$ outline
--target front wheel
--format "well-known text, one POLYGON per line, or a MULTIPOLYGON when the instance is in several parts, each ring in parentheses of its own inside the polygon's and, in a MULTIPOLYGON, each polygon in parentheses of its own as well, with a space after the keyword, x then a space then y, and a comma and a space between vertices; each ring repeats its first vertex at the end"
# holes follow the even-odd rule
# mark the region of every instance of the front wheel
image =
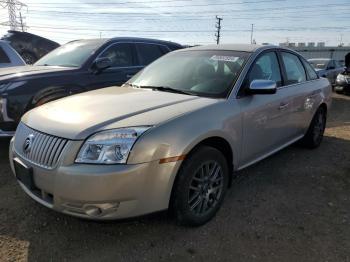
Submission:
POLYGON ((184 225, 197 226, 204 224, 215 216, 221 205, 228 187, 229 175, 228 163, 222 153, 216 149, 208 146, 203 146, 196 150, 186 158, 180 170, 174 186, 171 206, 175 215, 177 222, 184 225))
POLYGON ((318 147, 321 143, 323 139, 323 137, 326 125, 326 119, 327 115, 326 110, 324 107, 320 107, 316 112, 311 122, 311 123, 307 132, 301 141, 302 145, 309 148, 314 148, 318 147))

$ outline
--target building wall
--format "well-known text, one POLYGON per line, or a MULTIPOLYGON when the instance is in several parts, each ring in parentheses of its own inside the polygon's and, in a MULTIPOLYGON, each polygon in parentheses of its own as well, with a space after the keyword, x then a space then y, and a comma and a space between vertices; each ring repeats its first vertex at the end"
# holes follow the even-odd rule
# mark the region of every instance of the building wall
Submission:
POLYGON ((344 62, 345 58, 346 55, 350 53, 350 46, 346 46, 348 47, 288 47, 298 52, 303 55, 306 59, 315 58, 330 58, 344 62))

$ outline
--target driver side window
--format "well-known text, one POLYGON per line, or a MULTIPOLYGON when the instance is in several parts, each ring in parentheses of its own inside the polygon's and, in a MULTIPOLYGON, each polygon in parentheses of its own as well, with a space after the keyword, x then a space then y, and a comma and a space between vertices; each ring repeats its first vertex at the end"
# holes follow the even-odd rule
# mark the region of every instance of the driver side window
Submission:
POLYGON ((247 76, 246 83, 246 87, 249 87, 252 81, 255 80, 270 80, 275 81, 278 87, 282 85, 282 83, 280 69, 276 53, 274 52, 268 52, 259 57, 252 66, 250 71, 247 76))
POLYGON ((117 43, 119 44, 114 44, 106 50, 100 55, 100 58, 109 58, 112 62, 111 68, 112 67, 128 67, 133 65, 133 56, 132 52, 131 45, 127 43, 117 43))

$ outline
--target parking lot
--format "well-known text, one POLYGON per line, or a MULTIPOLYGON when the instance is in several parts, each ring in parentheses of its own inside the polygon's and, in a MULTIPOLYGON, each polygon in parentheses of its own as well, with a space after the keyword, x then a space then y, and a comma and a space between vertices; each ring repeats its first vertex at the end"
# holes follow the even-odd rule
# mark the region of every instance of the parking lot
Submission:
POLYGON ((209 261, 350 261, 350 97, 334 95, 325 137, 321 147, 315 150, 307 150, 294 145, 259 163, 239 173, 230 190, 221 209, 216 217, 206 225, 196 228, 179 227, 165 212, 139 219, 120 222, 92 222, 66 216, 52 211, 35 203, 20 189, 11 173, 7 158, 8 140, 0 142, 0 261, 109 261, 113 258, 117 261, 184 261, 188 260, 209 261))

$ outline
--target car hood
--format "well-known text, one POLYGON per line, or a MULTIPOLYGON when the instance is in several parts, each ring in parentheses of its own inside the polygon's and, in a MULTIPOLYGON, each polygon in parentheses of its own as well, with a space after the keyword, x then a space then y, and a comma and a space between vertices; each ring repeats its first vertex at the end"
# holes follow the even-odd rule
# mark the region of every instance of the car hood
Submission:
POLYGON ((7 81, 15 79, 21 77, 21 79, 29 76, 33 76, 45 73, 45 74, 49 73, 65 71, 75 69, 73 68, 66 67, 50 66, 33 66, 28 65, 24 66, 18 66, 6 68, 0 70, 0 81, 7 81))
POLYGON ((76 140, 86 139, 90 135, 101 130, 126 127, 139 126, 153 126, 163 122, 211 104, 216 103, 223 99, 213 99, 152 90, 127 87, 110 87, 76 95, 52 102, 32 110, 23 116, 22 122, 34 129, 45 133, 60 137, 76 140))

